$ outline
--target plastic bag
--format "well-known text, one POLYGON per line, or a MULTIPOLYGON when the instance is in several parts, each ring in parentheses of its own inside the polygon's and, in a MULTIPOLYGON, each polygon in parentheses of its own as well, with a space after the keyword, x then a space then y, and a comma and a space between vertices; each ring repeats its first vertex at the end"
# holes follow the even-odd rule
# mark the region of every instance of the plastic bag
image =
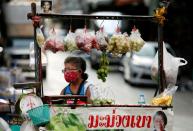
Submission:
POLYGON ((11 129, 10 129, 8 124, 4 119, 0 117, 0 131, 2 130, 3 131, 11 131, 11 129))
MULTIPOLYGON (((31 69, 35 69, 35 55, 34 46, 34 42, 30 42, 30 45, 29 49, 30 53, 29 52, 30 56, 30 61, 29 65, 31 69)), ((41 51, 42 67, 43 66, 47 66, 48 61, 47 58, 47 57, 44 51, 41 51)))
MULTIPOLYGON (((168 84, 174 85, 176 84, 178 72, 179 66, 182 66, 187 64, 187 61, 183 58, 175 57, 170 54, 167 50, 165 46, 165 44, 163 41, 163 65, 166 81, 166 85, 170 85, 168 84)), ((157 80, 158 78, 158 50, 157 52, 154 59, 151 69, 151 75, 153 80, 157 80)))
POLYGON ((113 92, 112 88, 103 86, 102 84, 96 84, 98 85, 94 85, 90 88, 91 90, 91 96, 92 104, 97 105, 110 105, 115 104, 115 99, 114 95, 115 96, 113 92))
POLYGON ((45 38, 43 34, 41 29, 40 28, 36 28, 36 34, 37 32, 36 36, 37 42, 39 47, 42 48, 42 46, 43 46, 45 42, 45 38))
POLYGON ((172 102, 173 96, 175 93, 178 87, 179 86, 175 86, 169 85, 164 91, 163 93, 158 96, 153 98, 151 102, 153 104, 151 105, 160 106, 170 106, 172 102))
POLYGON ((99 43, 100 50, 105 51, 107 49, 108 41, 109 41, 108 38, 107 34, 103 31, 103 28, 100 28, 100 30, 96 32, 96 38, 98 45, 99 43))
POLYGON ((89 32, 88 33, 86 27, 85 29, 79 32, 76 32, 76 42, 79 49, 88 53, 89 52, 90 52, 92 48, 92 44, 93 38, 89 32))
POLYGON ((141 37, 141 35, 139 31, 139 30, 134 27, 131 32, 131 35, 129 37, 129 42, 131 51, 138 51, 136 52, 140 51, 140 50, 143 46, 145 42, 144 41, 141 37))
POLYGON ((36 131, 36 130, 31 120, 27 120, 23 122, 20 128, 20 131, 36 131))
POLYGON ((163 95, 163 96, 167 96, 168 95, 173 96, 177 90, 178 88, 178 86, 174 86, 169 84, 167 88, 164 90, 163 95))
POLYGON ((63 42, 64 38, 62 36, 58 36, 56 33, 54 27, 53 29, 50 34, 50 35, 46 41, 45 43, 44 50, 50 50, 54 53, 58 52, 59 51, 64 51, 64 40, 63 42))
POLYGON ((129 37, 127 33, 123 33, 123 35, 120 31, 119 33, 119 29, 117 26, 118 29, 115 30, 117 30, 115 34, 110 38, 109 43, 107 47, 108 52, 112 53, 113 55, 118 56, 121 54, 121 55, 127 53, 129 51, 130 51, 129 37))
POLYGON ((73 51, 78 49, 75 38, 75 34, 70 31, 69 32, 66 37, 64 41, 65 41, 65 50, 68 51, 73 51))
POLYGON ((93 49, 95 49, 99 50, 100 48, 99 44, 96 38, 95 34, 90 34, 92 46, 93 49))

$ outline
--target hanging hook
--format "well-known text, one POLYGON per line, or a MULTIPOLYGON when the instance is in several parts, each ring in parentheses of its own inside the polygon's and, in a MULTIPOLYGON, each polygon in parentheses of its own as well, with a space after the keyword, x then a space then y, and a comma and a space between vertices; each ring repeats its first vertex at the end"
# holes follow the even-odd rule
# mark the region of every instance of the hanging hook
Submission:
POLYGON ((120 21, 118 17, 117 15, 118 24, 117 24, 119 27, 120 21))
POLYGON ((85 19, 84 32, 86 33, 87 28, 86 21, 86 16, 85 19))
POLYGON ((70 23, 69 32, 73 31, 72 30, 72 17, 70 17, 70 23))
POLYGON ((118 18, 118 15, 117 17, 118 23, 117 24, 117 28, 121 29, 119 27, 120 22, 118 18))
POLYGON ((100 30, 102 33, 104 29, 104 25, 103 27, 102 25, 104 21, 105 20, 103 20, 100 25, 100 30))
POLYGON ((86 23, 87 25, 86 20, 86 16, 85 19, 85 29, 86 27, 86 23))
POLYGON ((100 25, 100 29, 101 28, 104 21, 105 20, 103 20, 100 25))
POLYGON ((49 34, 52 35, 56 35, 55 26, 54 24, 53 27, 50 29, 49 34))
POLYGON ((55 25, 52 26, 52 31, 55 31, 55 25))
POLYGON ((136 31, 137 27, 136 29, 136 20, 134 19, 131 24, 131 27, 133 24, 132 31, 136 31))
POLYGON ((118 16, 117 18, 118 21, 116 31, 118 34, 120 32, 119 21, 118 16))
POLYGON ((133 22, 134 26, 136 24, 136 20, 134 18, 133 22))
POLYGON ((132 30, 132 31, 136 31, 137 29, 135 25, 135 23, 132 30))

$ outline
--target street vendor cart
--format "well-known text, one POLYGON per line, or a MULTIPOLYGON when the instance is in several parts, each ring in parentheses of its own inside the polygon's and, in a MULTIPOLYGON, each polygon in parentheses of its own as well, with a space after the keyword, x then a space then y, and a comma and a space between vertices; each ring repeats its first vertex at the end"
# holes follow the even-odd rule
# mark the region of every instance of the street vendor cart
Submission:
MULTIPOLYGON (((54 130, 58 131, 64 130, 68 131, 73 130, 73 131, 96 130, 133 130, 154 131, 157 125, 160 131, 172 131, 173 123, 173 108, 171 105, 171 103, 167 105, 147 105, 142 103, 137 105, 114 105, 113 103, 109 103, 87 104, 87 96, 47 96, 43 93, 42 74, 41 49, 38 43, 37 30, 39 27, 41 19, 46 18, 53 19, 51 18, 62 19, 71 19, 69 20, 77 19, 81 19, 85 20, 89 19, 112 20, 127 20, 144 21, 148 21, 157 23, 158 31, 158 83, 159 83, 154 96, 163 92, 166 87, 165 82, 165 76, 163 66, 163 28, 165 20, 165 16, 167 7, 164 6, 157 9, 154 16, 123 15, 119 16, 104 16, 86 15, 88 14, 80 15, 57 14, 53 13, 48 14, 42 13, 36 13, 36 3, 31 3, 32 12, 28 14, 28 19, 32 19, 34 28, 34 33, 35 65, 35 73, 36 81, 39 85, 35 89, 36 94, 44 103, 40 104, 39 99, 34 97, 26 98, 30 101, 32 98, 38 100, 37 106, 26 111, 28 118, 24 117, 27 121, 31 121, 31 124, 34 125, 34 130, 54 130), (73 101, 71 104, 66 104, 65 101, 70 99, 73 101), (77 104, 78 99, 83 101, 86 103, 77 104)), ((33 103, 29 103, 24 101, 22 106, 30 105, 33 107, 33 103)))

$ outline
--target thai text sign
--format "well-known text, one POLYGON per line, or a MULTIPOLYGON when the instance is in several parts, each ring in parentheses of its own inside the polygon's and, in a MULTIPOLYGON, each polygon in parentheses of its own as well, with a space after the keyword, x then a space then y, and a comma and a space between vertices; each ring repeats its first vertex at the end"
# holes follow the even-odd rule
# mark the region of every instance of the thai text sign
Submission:
MULTIPOLYGON (((80 118, 82 119, 84 123, 88 130, 105 129, 122 129, 131 131, 135 130, 148 131, 154 131, 152 130, 160 131, 164 131, 164 130, 168 131, 172 131, 173 123, 173 113, 171 109, 163 110, 160 108, 156 108, 150 107, 152 108, 144 107, 94 107, 80 108, 72 109, 65 107, 63 107, 62 112, 70 112, 75 114, 80 118)), ((57 109, 57 107, 53 107, 56 109, 54 109, 55 113, 57 112, 61 112, 61 110, 57 109)))

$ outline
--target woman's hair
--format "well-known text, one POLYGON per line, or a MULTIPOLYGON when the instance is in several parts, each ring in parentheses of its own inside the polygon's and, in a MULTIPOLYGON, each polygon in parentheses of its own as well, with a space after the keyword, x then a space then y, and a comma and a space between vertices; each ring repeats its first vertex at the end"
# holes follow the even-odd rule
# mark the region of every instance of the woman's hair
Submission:
POLYGON ((156 116, 161 116, 162 117, 164 122, 164 126, 168 125, 167 124, 167 117, 163 111, 157 111, 153 118, 153 120, 154 120, 156 116))
POLYGON ((82 72, 82 78, 85 80, 87 80, 88 76, 88 75, 89 74, 85 73, 86 69, 86 62, 83 58, 79 57, 78 57, 70 56, 72 57, 67 57, 64 62, 64 64, 69 63, 75 64, 79 70, 80 68, 82 72))
POLYGON ((50 6, 49 9, 50 10, 52 10, 52 1, 48 0, 42 0, 41 3, 41 7, 42 9, 44 5, 46 1, 47 2, 48 2, 50 6))

